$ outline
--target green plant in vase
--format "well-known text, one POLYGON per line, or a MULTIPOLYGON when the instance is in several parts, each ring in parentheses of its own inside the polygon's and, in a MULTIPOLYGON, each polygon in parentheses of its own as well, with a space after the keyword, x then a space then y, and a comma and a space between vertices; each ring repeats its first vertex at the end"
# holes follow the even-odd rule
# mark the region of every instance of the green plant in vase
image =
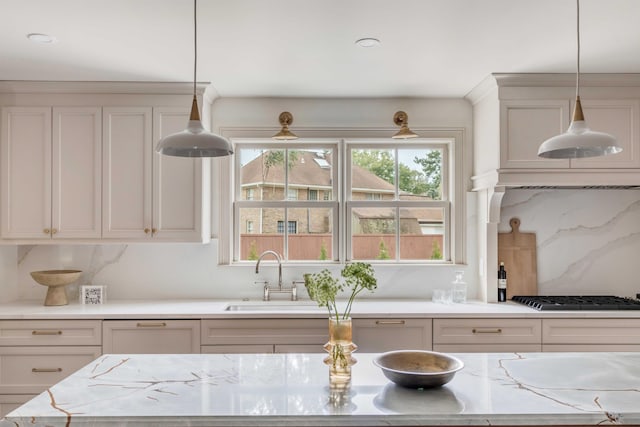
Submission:
POLYGON ((340 277, 334 277, 327 268, 318 273, 304 275, 305 285, 310 298, 320 306, 328 308, 330 324, 329 328, 330 340, 325 347, 329 352, 329 359, 335 369, 337 365, 346 369, 352 362, 350 354, 357 348, 352 342, 351 323, 350 315, 356 296, 365 290, 372 292, 377 288, 377 283, 371 263, 354 262, 346 265, 341 271, 340 277), (336 301, 337 294, 347 289, 351 291, 343 312, 339 311, 336 301))

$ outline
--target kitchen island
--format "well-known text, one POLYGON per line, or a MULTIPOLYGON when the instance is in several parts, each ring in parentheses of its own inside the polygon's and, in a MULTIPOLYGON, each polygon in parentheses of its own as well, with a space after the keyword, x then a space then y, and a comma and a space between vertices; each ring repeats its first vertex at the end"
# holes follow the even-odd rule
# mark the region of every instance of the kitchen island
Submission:
POLYGON ((358 361, 353 367, 351 386, 345 389, 329 386, 328 367, 322 363, 323 354, 147 355, 106 354, 102 356, 10 413, 0 424, 4 426, 354 426, 481 425, 573 425, 640 424, 640 353, 477 353, 456 355, 466 364, 451 382, 440 388, 421 390, 404 389, 389 382, 372 362, 376 354, 355 354, 358 361))

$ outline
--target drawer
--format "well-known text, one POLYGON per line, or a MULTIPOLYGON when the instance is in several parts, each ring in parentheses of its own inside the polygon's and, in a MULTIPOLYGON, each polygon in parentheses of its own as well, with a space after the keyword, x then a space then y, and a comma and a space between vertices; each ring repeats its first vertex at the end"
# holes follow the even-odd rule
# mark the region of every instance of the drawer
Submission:
POLYGON ((381 352, 404 349, 429 350, 432 348, 432 323, 431 319, 417 319, 386 318, 382 319, 353 319, 353 341, 358 347, 358 352, 381 352))
POLYGON ((2 320, 0 323, 0 346, 27 346, 50 345, 58 346, 63 345, 102 345, 101 324, 102 320, 2 320))
POLYGON ((226 354, 245 353, 249 354, 274 353, 274 346, 267 344, 263 344, 259 345, 205 345, 201 346, 201 354, 226 354))
POLYGON ((541 352, 542 349, 540 344, 526 344, 517 343, 513 344, 436 344, 432 350, 445 353, 475 353, 479 352, 486 353, 512 353, 516 352, 520 353, 535 352, 541 352))
POLYGON ((67 346, 65 347, 0 347, 0 393, 6 394, 39 393, 91 362, 101 355, 101 346, 85 346, 81 347, 67 346))
POLYGON ((541 319, 519 319, 511 318, 491 319, 486 318, 482 319, 433 319, 433 344, 541 344, 541 319))
POLYGON ((161 320, 104 320, 103 325, 103 353, 138 354, 146 353, 153 354, 196 354, 200 352, 200 320, 161 320))
POLYGON ((614 344, 622 344, 627 345, 636 344, 640 344, 640 319, 543 319, 543 344, 599 344, 603 345, 614 344))
POLYGON ((201 344, 217 345, 232 344, 236 345, 251 344, 293 344, 297 345, 306 344, 324 345, 328 340, 328 319, 303 319, 288 318, 284 319, 202 319, 202 329, 201 344))
POLYGON ((12 395, 0 394, 0 418, 4 417, 10 412, 17 408, 31 399, 38 394, 24 394, 12 395))

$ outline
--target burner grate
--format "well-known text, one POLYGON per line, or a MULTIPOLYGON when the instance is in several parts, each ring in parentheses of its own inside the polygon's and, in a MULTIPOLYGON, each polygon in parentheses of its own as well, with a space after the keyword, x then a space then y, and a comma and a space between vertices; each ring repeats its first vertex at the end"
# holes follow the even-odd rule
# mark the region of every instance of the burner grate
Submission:
POLYGON ((512 300, 538 310, 621 310, 640 310, 640 301, 635 299, 613 296, 513 296, 512 300))

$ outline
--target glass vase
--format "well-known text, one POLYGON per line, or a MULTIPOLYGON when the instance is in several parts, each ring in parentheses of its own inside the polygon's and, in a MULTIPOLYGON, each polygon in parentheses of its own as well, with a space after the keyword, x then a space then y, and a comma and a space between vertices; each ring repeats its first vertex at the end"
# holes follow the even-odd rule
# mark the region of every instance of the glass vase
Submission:
POLYGON ((356 363, 356 359, 351 354, 356 351, 357 347, 352 341, 352 322, 351 318, 343 319, 338 319, 331 317, 329 320, 329 341, 324 345, 324 349, 328 352, 328 356, 323 360, 329 367, 330 386, 337 387, 349 384, 351 379, 351 366, 356 363))

